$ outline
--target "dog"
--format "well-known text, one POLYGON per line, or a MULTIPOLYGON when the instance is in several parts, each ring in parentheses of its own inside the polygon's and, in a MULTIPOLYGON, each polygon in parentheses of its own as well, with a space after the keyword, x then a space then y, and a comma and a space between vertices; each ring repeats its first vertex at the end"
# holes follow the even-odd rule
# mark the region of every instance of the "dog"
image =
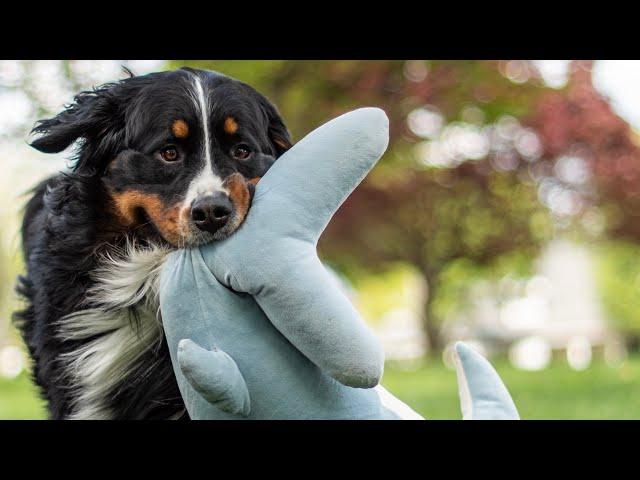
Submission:
POLYGON ((39 135, 30 145, 44 153, 58 153, 75 143, 77 147, 73 167, 39 183, 26 204, 21 232, 26 274, 19 277, 17 291, 25 300, 25 308, 13 315, 33 361, 33 378, 46 401, 51 419, 189 419, 174 376, 163 331, 157 292, 158 275, 167 254, 176 248, 189 248, 224 239, 238 229, 247 214, 257 182, 291 145, 290 135, 276 107, 249 85, 215 72, 186 68, 129 77, 79 94, 55 117, 38 121, 32 132, 39 135))

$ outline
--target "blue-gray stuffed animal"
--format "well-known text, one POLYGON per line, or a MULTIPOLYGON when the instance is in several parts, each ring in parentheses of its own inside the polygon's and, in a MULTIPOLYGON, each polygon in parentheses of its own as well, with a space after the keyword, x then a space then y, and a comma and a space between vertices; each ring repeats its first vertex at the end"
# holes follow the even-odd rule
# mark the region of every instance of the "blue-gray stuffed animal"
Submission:
MULTIPOLYGON (((282 156, 258 183, 250 212, 242 226, 228 239, 197 248, 172 252, 163 267, 160 284, 161 312, 174 370, 191 419, 384 419, 423 418, 380 386, 385 356, 380 344, 320 261, 316 252, 317 240, 336 210, 376 163, 388 144, 388 119, 381 109, 363 108, 341 116, 315 130, 282 156)), ((487 361, 464 344, 456 344, 457 367, 464 418, 518 418, 517 411, 503 383, 487 361)))

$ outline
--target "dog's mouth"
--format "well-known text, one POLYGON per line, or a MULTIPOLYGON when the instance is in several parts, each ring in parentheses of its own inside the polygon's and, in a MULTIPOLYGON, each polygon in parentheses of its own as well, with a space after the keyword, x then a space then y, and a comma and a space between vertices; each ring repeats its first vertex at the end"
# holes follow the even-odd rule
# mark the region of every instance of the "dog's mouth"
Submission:
POLYGON ((234 215, 229 221, 229 223, 214 233, 200 230, 191 223, 188 228, 188 233, 182 237, 180 244, 175 247, 179 248, 193 248, 217 241, 221 241, 231 236, 240 226, 244 220, 244 217, 236 219, 237 215, 234 215))
POLYGON ((163 231, 145 212, 141 212, 139 216, 141 222, 138 228, 136 227, 137 232, 143 236, 160 241, 167 246, 175 249, 186 248, 194 248, 218 241, 221 241, 233 235, 243 222, 244 218, 238 219, 234 218, 230 219, 230 224, 213 233, 200 230, 191 222, 181 227, 178 225, 177 230, 184 232, 179 235, 170 235, 163 231))
POLYGON ((237 173, 227 178, 223 185, 225 194, 209 195, 190 205, 183 206, 180 215, 182 238, 182 244, 187 247, 193 247, 203 245, 211 242, 224 240, 233 234, 245 220, 252 202, 257 181, 251 182, 237 173), (216 211, 222 209, 223 221, 216 211))
POLYGON ((224 203, 227 213, 223 221, 217 212, 218 206, 210 195, 206 195, 197 201, 189 201, 188 205, 183 197, 179 203, 167 204, 158 195, 132 190, 111 193, 116 213, 124 225, 133 229, 137 236, 161 242, 172 248, 192 248, 228 238, 241 226, 247 216, 254 194, 256 182, 249 182, 239 174, 233 174, 224 183, 224 203), (198 204, 201 211, 194 211, 198 204))

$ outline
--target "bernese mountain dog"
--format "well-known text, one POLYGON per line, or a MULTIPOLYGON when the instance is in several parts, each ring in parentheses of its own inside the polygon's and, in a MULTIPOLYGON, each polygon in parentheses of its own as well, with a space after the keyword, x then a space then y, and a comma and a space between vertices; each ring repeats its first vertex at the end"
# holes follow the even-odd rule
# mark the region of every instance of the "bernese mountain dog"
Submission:
POLYGON ((291 145, 290 136, 276 108, 265 97, 246 84, 215 72, 185 68, 177 70, 130 77, 76 95, 73 102, 55 117, 38 122, 32 132, 40 135, 30 145, 44 153, 59 153, 78 140, 73 167, 38 184, 26 206, 21 230, 27 274, 19 278, 17 289, 27 306, 13 316, 33 360, 33 377, 47 403, 51 419, 188 419, 172 368, 162 328, 157 296, 157 278, 165 257, 172 249, 193 247, 228 237, 240 226, 249 209, 256 182, 291 145))

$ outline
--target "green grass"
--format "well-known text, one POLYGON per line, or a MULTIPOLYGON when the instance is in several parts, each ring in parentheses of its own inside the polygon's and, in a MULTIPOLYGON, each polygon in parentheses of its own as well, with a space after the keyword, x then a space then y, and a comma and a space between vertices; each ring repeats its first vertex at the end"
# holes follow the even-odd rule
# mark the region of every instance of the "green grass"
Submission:
MULTIPOLYGON (((546 370, 535 372, 522 371, 511 367, 505 359, 492 359, 493 364, 507 386, 523 419, 640 419, 640 356, 627 359, 620 367, 611 368, 601 361, 596 361, 586 371, 573 371, 564 362, 557 360, 546 370)), ((387 366, 382 383, 391 392, 424 416, 431 419, 461 419, 455 372, 445 368, 440 361, 433 361, 411 371, 398 369, 391 365, 387 366)))
MULTIPOLYGON (((503 359, 491 359, 508 387, 523 419, 640 419, 640 355, 626 360, 620 367, 612 368, 600 361, 595 361, 589 369, 580 372, 572 371, 563 361, 557 361, 548 369, 538 372, 527 372, 514 369, 503 359)), ((394 394, 429 419, 460 419, 460 415, 455 372, 445 368, 440 361, 424 362, 415 370, 403 370, 392 364, 387 365, 382 383, 394 394)), ((46 412, 27 376, 23 374, 14 380, 0 379, 0 419, 40 419, 46 417, 46 412)))
POLYGON ((23 373, 15 379, 8 380, 0 378, 0 419, 42 419, 46 418, 46 412, 44 402, 38 398, 35 386, 31 382, 27 375, 23 373))

